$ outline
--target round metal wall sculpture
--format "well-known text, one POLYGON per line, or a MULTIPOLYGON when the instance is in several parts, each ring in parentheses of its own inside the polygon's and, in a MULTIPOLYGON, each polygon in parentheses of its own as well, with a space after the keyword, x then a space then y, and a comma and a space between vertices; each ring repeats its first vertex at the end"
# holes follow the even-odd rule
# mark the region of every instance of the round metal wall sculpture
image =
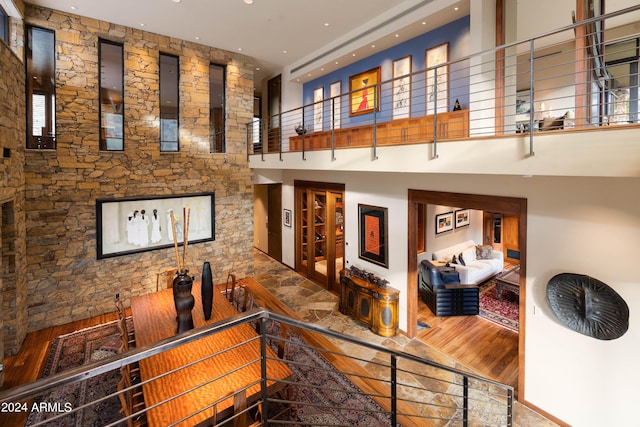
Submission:
POLYGON ((551 308, 560 321, 571 329, 582 334, 602 340, 612 340, 623 336, 629 328, 629 307, 619 294, 608 285, 596 279, 586 275, 564 273, 554 276, 547 284, 547 298, 551 308))

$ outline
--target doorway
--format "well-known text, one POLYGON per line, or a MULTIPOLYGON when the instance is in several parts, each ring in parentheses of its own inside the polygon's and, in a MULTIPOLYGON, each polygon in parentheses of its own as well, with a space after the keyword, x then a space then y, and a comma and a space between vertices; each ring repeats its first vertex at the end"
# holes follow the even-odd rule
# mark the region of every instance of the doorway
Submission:
POLYGON ((266 253, 271 257, 278 261, 282 262, 282 203, 281 199, 282 189, 282 184, 277 183, 273 184, 258 184, 254 186, 254 247, 266 253))
MULTIPOLYGON (((420 246, 418 232, 421 215, 424 220, 424 206, 430 204, 434 205, 457 206, 488 212, 500 212, 505 217, 513 218, 517 223, 518 234, 517 239, 517 256, 520 266, 520 287, 519 302, 520 330, 518 336, 518 378, 524 378, 524 356, 525 328, 526 290, 524 284, 526 273, 526 229, 527 199, 516 198, 418 190, 408 190, 408 246, 409 252, 407 272, 407 295, 414 296, 407 299, 407 335, 411 338, 416 337, 418 324, 418 291, 417 256, 420 246)), ((524 381, 518 381, 518 396, 524 396, 524 381)), ((505 223, 500 221, 501 240, 504 244, 504 233, 505 223)))
POLYGON ((334 293, 340 293, 339 271, 344 268, 344 185, 336 184, 295 181, 295 220, 296 256, 295 267, 296 271, 334 293))

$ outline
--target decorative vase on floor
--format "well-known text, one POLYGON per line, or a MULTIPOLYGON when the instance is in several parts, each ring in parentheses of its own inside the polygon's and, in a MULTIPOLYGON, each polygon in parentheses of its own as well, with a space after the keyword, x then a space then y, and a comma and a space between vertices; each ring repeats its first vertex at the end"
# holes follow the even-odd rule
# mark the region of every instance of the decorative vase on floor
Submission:
POLYGON ((193 277, 189 276, 187 270, 182 271, 178 271, 173 281, 173 292, 178 324, 177 333, 181 333, 194 328, 192 313, 195 301, 192 292, 193 277))
POLYGON ((205 262, 203 266, 202 274, 201 279, 201 294, 204 317, 205 320, 209 320, 212 314, 213 296, 213 288, 211 267, 209 262, 205 262))

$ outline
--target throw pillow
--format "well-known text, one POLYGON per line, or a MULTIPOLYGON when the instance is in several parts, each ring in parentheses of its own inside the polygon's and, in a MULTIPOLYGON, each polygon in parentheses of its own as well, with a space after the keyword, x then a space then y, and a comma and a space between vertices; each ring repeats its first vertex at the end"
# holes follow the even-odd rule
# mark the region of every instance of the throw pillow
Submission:
POLYGON ((460 253, 458 257, 458 260, 461 265, 466 266, 466 265, 465 261, 463 257, 463 253, 460 253))
POLYGON ((464 260, 466 264, 473 263, 476 259, 476 251, 475 247, 470 247, 466 249, 460 253, 464 256, 464 260))
POLYGON ((492 253, 493 249, 492 246, 488 245, 484 246, 480 245, 476 246, 476 255, 477 259, 492 259, 492 253))

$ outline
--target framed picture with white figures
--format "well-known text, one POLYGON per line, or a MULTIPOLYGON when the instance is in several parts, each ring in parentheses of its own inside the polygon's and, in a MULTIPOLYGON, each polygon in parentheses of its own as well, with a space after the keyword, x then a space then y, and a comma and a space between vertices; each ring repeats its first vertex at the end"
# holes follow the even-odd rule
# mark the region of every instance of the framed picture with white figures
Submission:
POLYGON ((214 193, 199 193, 170 196, 161 196, 141 198, 96 199, 96 235, 98 259, 119 256, 170 247, 174 247, 174 237, 180 246, 187 240, 189 245, 207 241, 215 240, 215 200, 214 193))

